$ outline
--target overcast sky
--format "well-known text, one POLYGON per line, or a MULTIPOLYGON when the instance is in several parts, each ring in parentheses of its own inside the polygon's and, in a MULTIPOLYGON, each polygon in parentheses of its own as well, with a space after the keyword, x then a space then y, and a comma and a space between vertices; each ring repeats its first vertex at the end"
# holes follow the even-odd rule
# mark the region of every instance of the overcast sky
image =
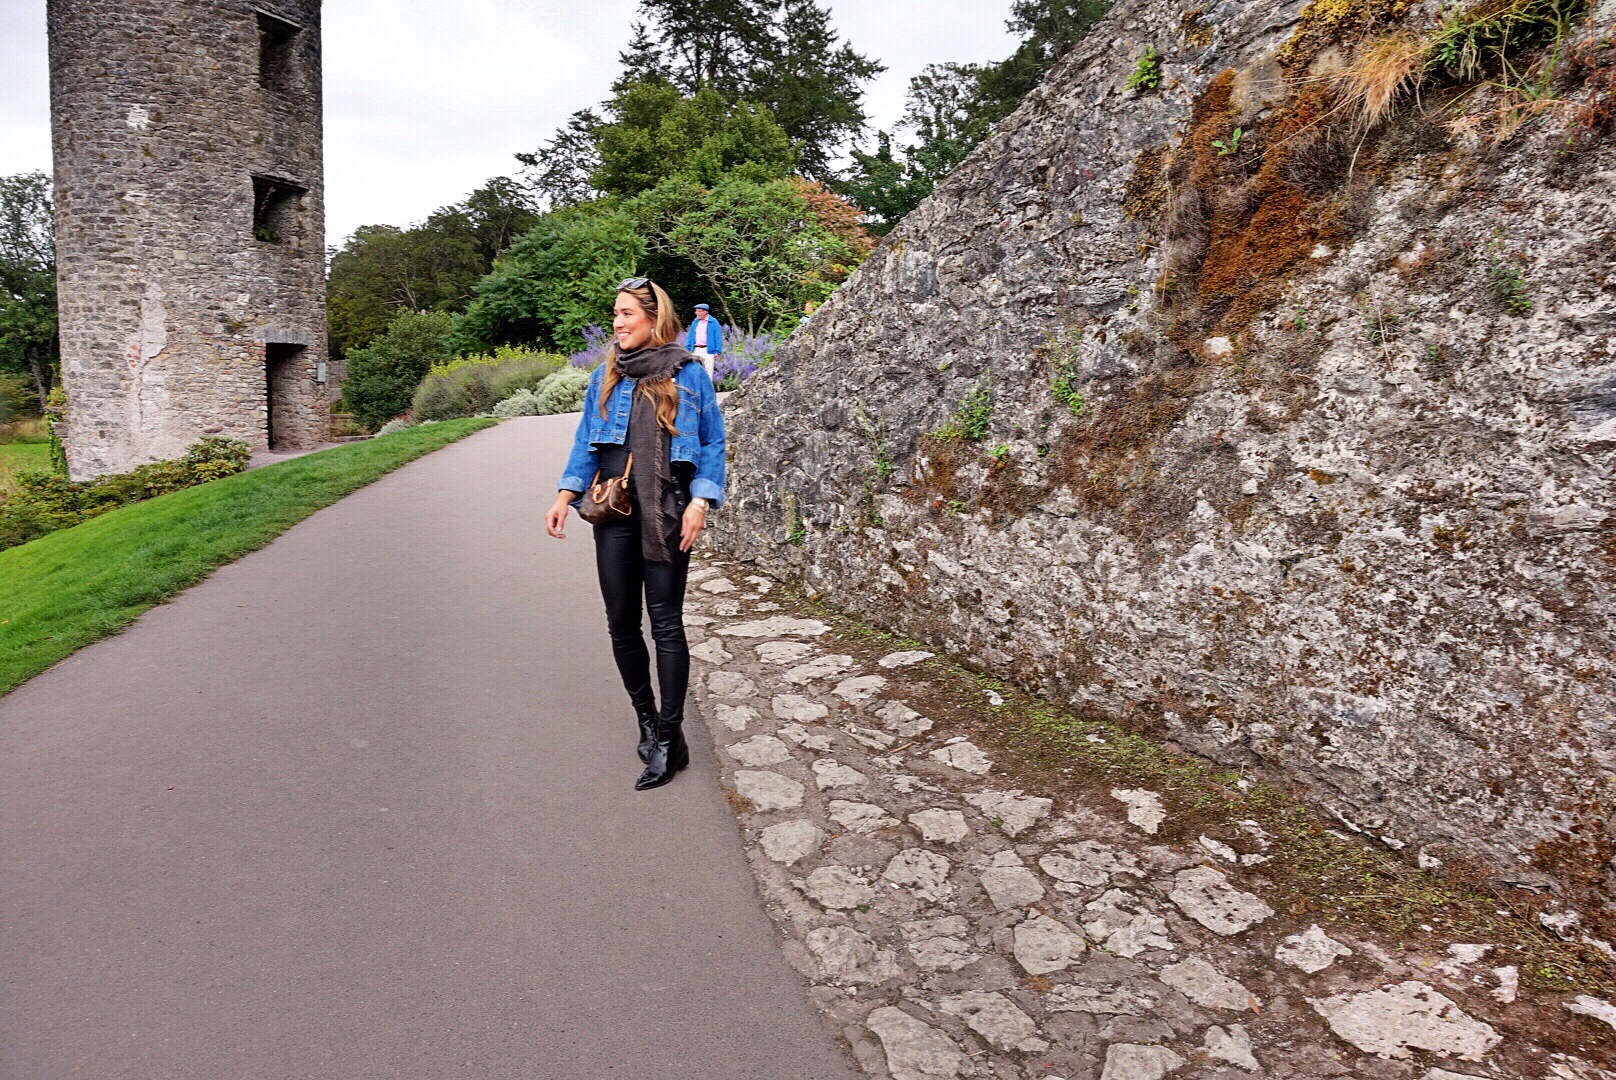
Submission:
MULTIPOLYGON (((515 171, 514 152, 535 149, 573 112, 602 101, 615 74, 617 52, 626 44, 638 0, 361 0, 334 0, 323 8, 328 243, 337 244, 357 225, 379 223, 406 225, 420 220, 437 207, 457 201, 487 178, 515 171)), ((1011 0, 829 0, 833 24, 859 51, 886 64, 889 70, 867 87, 866 107, 876 127, 890 127, 901 115, 907 80, 928 62, 984 62, 1006 57, 1016 43, 1003 27, 1011 0)), ((0 175, 51 168, 44 1, 0 0, 0 175)))

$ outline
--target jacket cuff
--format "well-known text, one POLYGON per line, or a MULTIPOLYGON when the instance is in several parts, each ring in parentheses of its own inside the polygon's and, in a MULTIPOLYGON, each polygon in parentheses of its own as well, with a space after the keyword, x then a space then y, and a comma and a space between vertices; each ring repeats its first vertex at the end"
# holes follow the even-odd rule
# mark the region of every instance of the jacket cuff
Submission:
POLYGON ((721 505, 723 500, 723 492, 721 487, 710 480, 698 477, 693 479, 691 483, 691 495, 695 497, 704 498, 715 508, 721 505))
POLYGON ((588 484, 580 477, 568 475, 562 477, 558 484, 557 491, 569 491, 575 494, 580 494, 588 488, 588 484))

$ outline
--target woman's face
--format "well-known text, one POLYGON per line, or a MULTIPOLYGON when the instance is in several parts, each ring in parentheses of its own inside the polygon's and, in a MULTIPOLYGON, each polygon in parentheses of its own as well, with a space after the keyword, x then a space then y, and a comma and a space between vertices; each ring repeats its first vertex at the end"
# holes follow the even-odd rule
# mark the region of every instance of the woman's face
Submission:
POLYGON ((628 292, 619 292, 614 307, 613 331, 619 349, 623 351, 634 351, 645 347, 650 343, 655 324, 636 296, 628 292))

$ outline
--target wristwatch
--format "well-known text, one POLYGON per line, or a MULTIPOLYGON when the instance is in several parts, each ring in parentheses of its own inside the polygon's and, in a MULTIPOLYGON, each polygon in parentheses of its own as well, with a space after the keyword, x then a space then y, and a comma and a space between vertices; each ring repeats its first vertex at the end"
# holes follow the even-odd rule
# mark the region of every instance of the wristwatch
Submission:
POLYGON ((699 506, 701 510, 705 513, 710 509, 710 503, 705 497, 696 497, 691 499, 690 504, 693 506, 699 506))

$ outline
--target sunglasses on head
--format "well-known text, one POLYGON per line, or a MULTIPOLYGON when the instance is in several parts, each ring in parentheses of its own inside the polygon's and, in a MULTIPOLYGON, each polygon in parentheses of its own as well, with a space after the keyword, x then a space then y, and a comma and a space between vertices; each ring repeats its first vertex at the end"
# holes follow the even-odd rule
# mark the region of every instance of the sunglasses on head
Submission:
POLYGON ((630 291, 639 289, 645 287, 651 280, 647 277, 631 277, 620 282, 617 288, 618 291, 630 291))

